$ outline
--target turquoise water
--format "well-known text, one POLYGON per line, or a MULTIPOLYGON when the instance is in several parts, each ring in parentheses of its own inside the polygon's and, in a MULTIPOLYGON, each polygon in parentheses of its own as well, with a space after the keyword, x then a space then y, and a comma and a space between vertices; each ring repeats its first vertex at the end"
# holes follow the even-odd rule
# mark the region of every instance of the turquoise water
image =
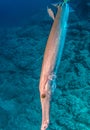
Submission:
MULTIPOLYGON (((53 22, 51 18, 47 15, 47 5, 48 5, 55 0, 42 1, 37 1, 39 2, 26 0, 21 1, 21 0, 13 2, 10 0, 6 1, 4 0, 0 2, 0 130, 40 130, 41 120, 41 107, 39 95, 39 82, 43 57, 44 52, 48 36, 53 22)), ((64 50, 62 56, 60 65, 58 71, 56 84, 57 86, 52 97, 51 104, 50 120, 50 124, 48 130, 90 130, 90 26, 89 19, 90 21, 89 10, 90 5, 89 1, 77 2, 74 0, 71 1, 73 2, 69 2, 69 6, 75 10, 70 12, 69 17, 67 28, 67 32, 65 42, 64 50)))

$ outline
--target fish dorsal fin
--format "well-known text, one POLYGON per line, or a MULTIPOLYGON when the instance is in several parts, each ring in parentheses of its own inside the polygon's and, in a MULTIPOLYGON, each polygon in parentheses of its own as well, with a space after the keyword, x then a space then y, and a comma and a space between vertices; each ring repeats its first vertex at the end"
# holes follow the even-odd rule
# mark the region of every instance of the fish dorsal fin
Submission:
POLYGON ((57 8, 62 5, 62 2, 60 0, 59 2, 53 3, 51 3, 51 5, 57 8))
POLYGON ((53 6, 59 8, 57 7, 61 5, 58 3, 54 4, 53 2, 52 4, 53 6))
POLYGON ((55 16, 54 18, 54 14, 52 10, 52 9, 47 7, 47 11, 50 17, 54 20, 55 16))

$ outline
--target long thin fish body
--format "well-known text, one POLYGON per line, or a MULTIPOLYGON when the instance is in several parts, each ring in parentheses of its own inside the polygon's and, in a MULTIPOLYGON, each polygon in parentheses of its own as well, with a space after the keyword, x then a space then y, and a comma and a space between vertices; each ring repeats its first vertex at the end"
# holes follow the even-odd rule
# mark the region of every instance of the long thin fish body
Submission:
POLYGON ((56 63, 54 69, 54 71, 56 74, 61 60, 63 49, 65 41, 66 35, 66 33, 67 29, 66 31, 67 27, 67 22, 69 14, 69 6, 66 4, 65 4, 62 9, 61 16, 60 20, 61 18, 61 20, 59 24, 60 24, 59 29, 60 31, 58 37, 58 47, 57 45, 58 51, 57 49, 56 63))
POLYGON ((66 26, 69 12, 69 8, 67 4, 64 4, 62 7, 58 6, 58 10, 55 18, 52 27, 47 43, 45 51, 44 56, 42 67, 41 75, 40 79, 40 83, 39 87, 40 91, 40 95, 42 110, 42 121, 41 130, 46 130, 49 124, 49 119, 50 105, 50 101, 52 92, 55 87, 55 81, 57 72, 60 62, 62 54, 64 44, 66 35, 65 36, 66 32, 66 26))

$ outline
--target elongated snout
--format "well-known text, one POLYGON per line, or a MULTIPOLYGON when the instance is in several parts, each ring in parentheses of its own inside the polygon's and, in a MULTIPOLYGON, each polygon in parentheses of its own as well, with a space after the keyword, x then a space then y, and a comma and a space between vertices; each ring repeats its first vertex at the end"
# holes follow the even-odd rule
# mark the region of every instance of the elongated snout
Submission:
POLYGON ((49 85, 48 82, 47 82, 44 88, 41 90, 40 95, 41 100, 42 112, 42 119, 41 130, 46 130, 49 124, 49 116, 50 106, 51 92, 48 85, 49 85))
POLYGON ((49 124, 50 109, 50 105, 51 95, 56 85, 55 84, 55 77, 52 76, 54 75, 50 75, 48 78, 48 79, 44 87, 40 87, 42 88, 40 91, 41 104, 42 108, 42 121, 41 130, 46 130, 49 124))

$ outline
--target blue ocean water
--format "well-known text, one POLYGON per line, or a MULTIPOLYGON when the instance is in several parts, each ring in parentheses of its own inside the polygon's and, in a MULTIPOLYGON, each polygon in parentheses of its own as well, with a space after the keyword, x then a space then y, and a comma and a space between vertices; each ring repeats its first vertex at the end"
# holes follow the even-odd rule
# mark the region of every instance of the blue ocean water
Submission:
MULTIPOLYGON (((47 6, 51 6, 50 4, 53 2, 59 2, 56 0, 40 0, 36 1, 32 0, 0 0, 0 130, 40 130, 41 120, 41 107, 39 95, 39 82, 44 51, 53 21, 48 15, 47 10, 47 6)), ((48 130, 90 130, 90 9, 90 4, 89 0, 83 0, 75 1, 77 0, 72 0, 68 2, 71 9, 70 13, 67 27, 67 31, 64 48, 60 65, 58 70, 57 79, 57 86, 54 93, 51 101, 50 124, 48 130)))

